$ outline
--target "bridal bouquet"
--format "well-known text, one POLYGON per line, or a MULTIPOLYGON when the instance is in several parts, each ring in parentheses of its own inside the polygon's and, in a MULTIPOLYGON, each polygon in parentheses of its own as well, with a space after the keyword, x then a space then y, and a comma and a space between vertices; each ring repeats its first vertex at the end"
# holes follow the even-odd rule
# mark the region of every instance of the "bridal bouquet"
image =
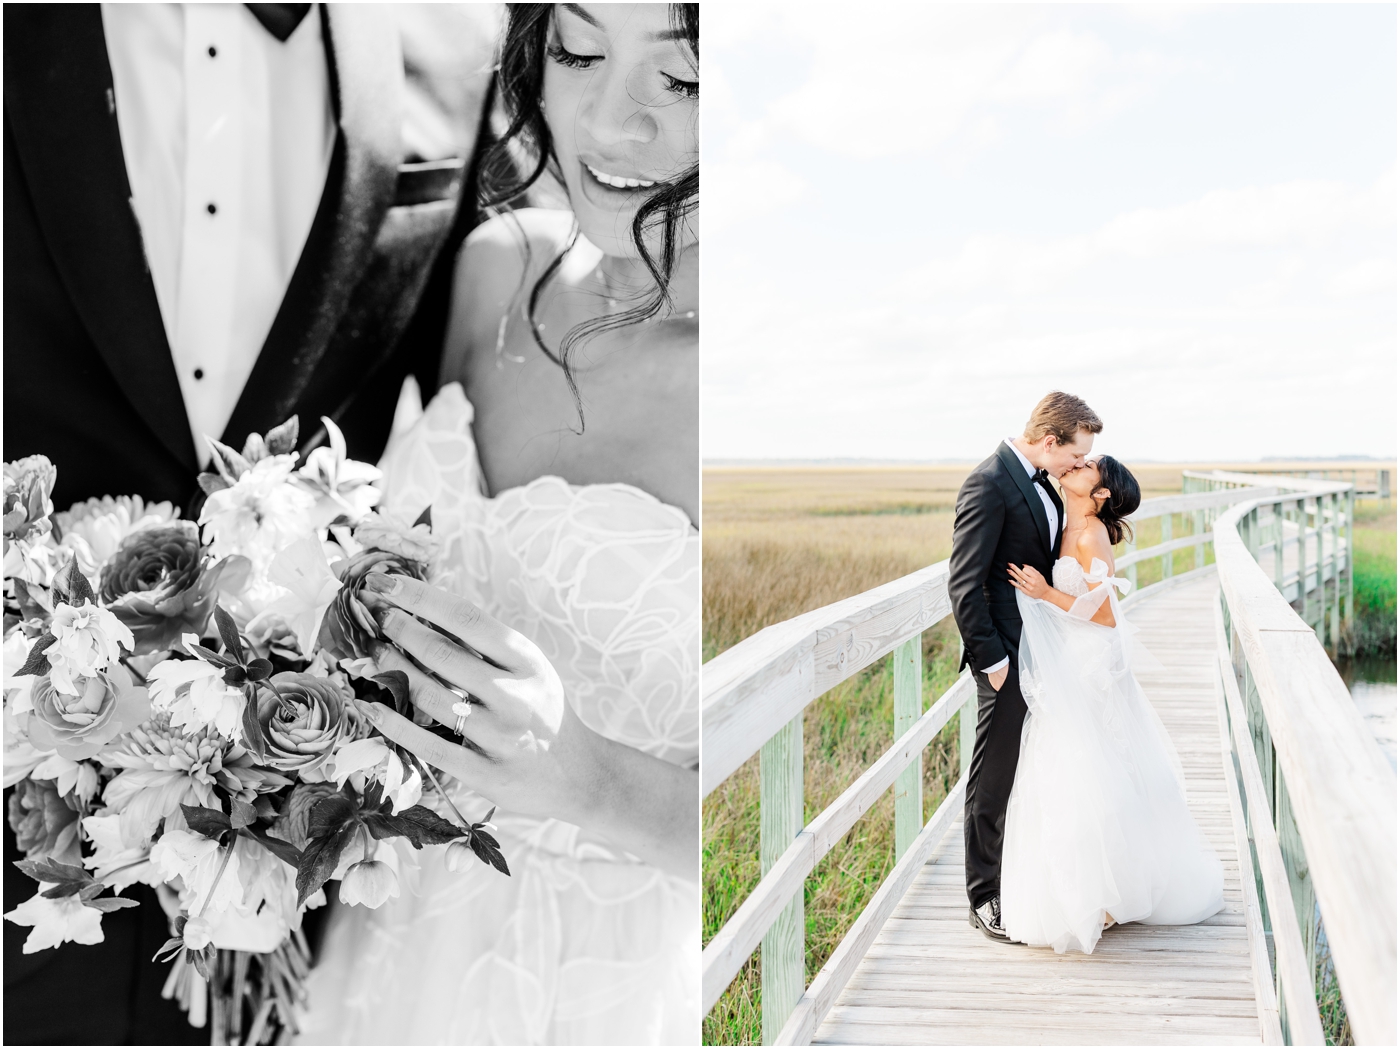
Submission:
POLYGON ((473 855, 509 875, 488 819, 463 819, 429 767, 376 732, 356 704, 381 700, 412 717, 405 674, 377 673, 369 650, 380 634, 362 583, 375 572, 427 578, 434 551, 429 511, 411 523, 377 511, 379 470, 348 458, 340 430, 324 419, 330 441, 298 465, 296 419, 235 450, 211 439, 212 469, 199 478, 206 497, 197 523, 137 496, 92 499, 55 514, 50 498, 57 470, 43 455, 3 464, 4 635, 3 658, 4 786, 13 788, 7 815, 38 891, 4 918, 32 928, 23 951, 103 940, 102 915, 138 903, 121 892, 138 881, 154 887, 171 917, 172 935, 158 956, 174 963, 164 994, 178 998, 196 1027, 213 1020, 215 1043, 260 1044, 293 1031, 310 957, 300 928, 305 910, 324 904, 326 883, 338 880, 341 901, 376 908, 411 885, 424 845, 446 846, 438 860, 456 869, 473 855))

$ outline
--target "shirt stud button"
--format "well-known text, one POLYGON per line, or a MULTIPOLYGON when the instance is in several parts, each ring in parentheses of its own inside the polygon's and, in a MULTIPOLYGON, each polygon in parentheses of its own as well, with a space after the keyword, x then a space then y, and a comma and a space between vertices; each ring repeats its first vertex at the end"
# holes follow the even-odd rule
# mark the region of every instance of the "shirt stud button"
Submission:
POLYGON ((213 202, 211 202, 206 205, 206 209, 209 214, 212 215, 216 214, 217 210, 217 205, 213 202))
POLYGON ((217 56, 217 48, 212 45, 208 47, 207 52, 210 58, 213 58, 217 56))
POLYGON ((201 380, 204 376, 204 372, 202 368, 196 368, 193 373, 196 380, 201 380))

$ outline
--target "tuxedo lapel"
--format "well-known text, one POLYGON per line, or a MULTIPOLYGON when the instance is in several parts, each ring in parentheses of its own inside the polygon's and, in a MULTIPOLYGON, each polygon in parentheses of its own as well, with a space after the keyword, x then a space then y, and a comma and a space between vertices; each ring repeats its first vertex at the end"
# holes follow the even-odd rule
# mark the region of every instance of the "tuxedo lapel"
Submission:
MULTIPOLYGON (((76 312, 120 389, 166 448, 190 470, 197 468, 194 444, 133 207, 116 114, 112 79, 99 6, 95 4, 6 5, 4 71, 6 114, 44 240, 76 312)), ((16 352, 44 353, 44 346, 10 348, 16 352)), ((56 406, 62 404, 62 390, 54 390, 56 406)))
POLYGON ((1036 522, 1037 536, 1048 555, 1053 559, 1049 520, 1035 483, 1026 473, 1024 467, 1013 451, 1004 442, 998 447, 997 456, 1020 490, 1036 522))
MULTIPOLYGON (((240 447, 248 432, 263 432, 292 416, 344 313, 351 294, 373 257, 375 239, 394 196, 398 167, 402 156, 400 100, 402 96, 403 71, 397 26, 392 13, 379 5, 319 4, 330 66, 332 93, 338 131, 322 200, 278 314, 223 435, 224 442, 240 447)), ((315 420, 302 420, 305 429, 315 420)))

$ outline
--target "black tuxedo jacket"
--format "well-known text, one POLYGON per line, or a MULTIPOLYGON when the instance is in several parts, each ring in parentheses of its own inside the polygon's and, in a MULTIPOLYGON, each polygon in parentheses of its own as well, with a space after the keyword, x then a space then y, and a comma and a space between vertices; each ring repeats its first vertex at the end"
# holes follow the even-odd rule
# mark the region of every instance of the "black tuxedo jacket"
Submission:
MULTIPOLYGON (((56 508, 90 496, 133 493, 186 506, 197 490, 197 456, 130 197, 98 5, 6 5, 4 9, 4 458, 43 452, 58 466, 56 508)), ((472 178, 465 160, 403 164, 402 63, 394 17, 374 5, 320 5, 338 130, 323 197, 279 312, 224 434, 222 441, 239 449, 246 437, 298 415, 304 450, 324 439, 320 416, 331 416, 344 429, 351 456, 373 462, 384 447, 402 377, 414 370, 426 393, 434 389, 450 287, 451 242, 459 242, 476 219, 472 178)))
POLYGON ((1007 573, 1008 563, 1035 566, 1049 581, 1064 522, 1064 506, 1052 487, 1047 489, 1057 510, 1058 528, 1051 538, 1048 519, 1035 482, 1029 478, 1016 454, 1003 442, 992 456, 977 466, 960 487, 956 505, 948 587, 954 616, 965 647, 960 666, 990 667, 1008 655, 1015 665, 1022 626, 1014 590, 1007 573))
MULTIPOLYGON (((93 496, 135 494, 188 507, 198 491, 196 452, 133 210, 99 8, 94 5, 4 5, 4 459, 44 453, 57 465, 56 508, 93 496)), ((304 450, 323 439, 320 415, 337 419, 353 457, 374 462, 385 444, 402 378, 414 371, 426 393, 434 389, 449 300, 454 249, 476 220, 474 170, 459 157, 451 161, 403 163, 399 98, 404 72, 394 17, 374 6, 320 5, 338 131, 322 200, 283 303, 222 439, 237 449, 247 436, 299 415, 304 450)), ((207 1041, 207 1031, 190 1028, 175 1006, 159 997, 168 966, 150 963, 169 931, 151 890, 141 889, 143 906, 104 915, 105 943, 20 953, 28 928, 4 922, 4 1040, 9 1043, 163 1044, 207 1041)), ((9 911, 33 894, 36 884, 11 865, 20 855, 8 825, 5 830, 4 909, 9 911)))

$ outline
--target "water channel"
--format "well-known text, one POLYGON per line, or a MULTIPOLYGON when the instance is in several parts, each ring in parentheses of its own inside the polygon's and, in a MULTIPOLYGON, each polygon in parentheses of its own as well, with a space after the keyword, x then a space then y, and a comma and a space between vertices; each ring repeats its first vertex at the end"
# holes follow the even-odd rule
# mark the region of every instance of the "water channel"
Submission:
POLYGON ((1372 655, 1340 660, 1336 665, 1360 712, 1394 769, 1397 762, 1397 665, 1395 653, 1380 656, 1372 655))

